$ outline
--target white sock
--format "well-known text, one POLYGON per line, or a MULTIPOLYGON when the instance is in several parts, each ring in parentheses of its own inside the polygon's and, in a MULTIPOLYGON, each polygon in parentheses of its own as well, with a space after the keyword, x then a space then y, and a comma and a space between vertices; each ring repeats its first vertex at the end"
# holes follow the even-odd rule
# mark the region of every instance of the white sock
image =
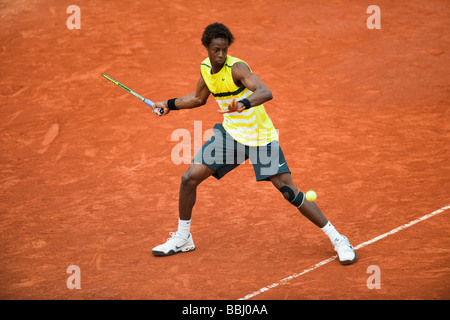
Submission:
POLYGON ((189 237, 190 233, 191 220, 183 220, 179 219, 178 224, 178 229, 177 233, 183 238, 186 239, 189 237))
POLYGON ((342 237, 337 231, 333 225, 329 222, 327 222, 327 224, 322 228, 321 229, 329 238, 330 240, 333 244, 341 239, 342 237))

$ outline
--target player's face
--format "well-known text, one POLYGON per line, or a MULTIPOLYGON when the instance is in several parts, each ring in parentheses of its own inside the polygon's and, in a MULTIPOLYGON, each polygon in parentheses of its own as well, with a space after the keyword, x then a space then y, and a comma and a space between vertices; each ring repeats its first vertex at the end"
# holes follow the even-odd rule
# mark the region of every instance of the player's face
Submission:
POLYGON ((228 40, 221 38, 216 38, 211 41, 211 42, 208 48, 207 47, 208 53, 208 55, 213 67, 214 71, 217 72, 222 68, 225 62, 227 57, 228 47, 228 40))

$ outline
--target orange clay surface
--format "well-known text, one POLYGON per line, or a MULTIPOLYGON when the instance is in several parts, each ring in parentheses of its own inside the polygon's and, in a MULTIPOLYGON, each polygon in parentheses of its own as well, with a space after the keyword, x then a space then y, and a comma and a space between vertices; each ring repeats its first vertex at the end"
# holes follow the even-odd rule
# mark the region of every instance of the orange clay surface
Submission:
MULTIPOLYGON (((373 1, 277 1, 229 1, 214 5, 209 1, 75 1, 81 9, 81 29, 68 30, 66 23, 70 1, 50 0, 46 1, 2 0, 0 4, 0 257, 0 299, 238 299, 335 255, 327 236, 289 205, 271 183, 255 181, 252 165, 247 162, 218 182, 212 177, 200 185, 193 214, 192 230, 197 250, 164 258, 152 257, 151 249, 165 240, 177 228, 179 183, 189 164, 173 164, 171 151, 180 142, 170 139, 175 129, 187 129, 194 137, 194 121, 201 121, 202 133, 222 120, 212 96, 204 107, 157 117, 145 104, 100 76, 104 72, 155 102, 194 92, 199 75, 199 65, 207 55, 199 40, 206 25, 216 21, 224 22, 237 37, 228 54, 244 59, 273 92, 274 99, 264 105, 279 132, 281 144, 296 184, 302 191, 315 190, 319 207, 340 232, 346 235, 355 246, 450 204, 450 133, 450 3, 446 0, 375 1, 381 9, 381 30, 368 30, 366 9, 373 1), (69 290, 66 285, 69 265, 78 265, 81 271, 81 289, 69 290)), ((336 260, 258 295, 252 299, 450 299, 450 254, 449 209, 442 213, 358 250, 358 263, 343 267, 336 260), (381 269, 381 289, 367 289, 367 268, 373 264, 381 269)))

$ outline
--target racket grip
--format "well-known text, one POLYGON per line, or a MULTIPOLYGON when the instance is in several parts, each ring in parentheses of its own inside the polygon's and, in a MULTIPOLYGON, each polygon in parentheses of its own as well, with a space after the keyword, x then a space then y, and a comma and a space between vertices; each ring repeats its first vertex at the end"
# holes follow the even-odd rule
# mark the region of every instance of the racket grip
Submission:
MULTIPOLYGON (((165 112, 164 111, 162 108, 156 107, 158 108, 153 109, 156 114, 160 116, 161 115, 165 112)), ((155 103, 148 99, 144 99, 144 101, 148 106, 153 107, 155 103)))

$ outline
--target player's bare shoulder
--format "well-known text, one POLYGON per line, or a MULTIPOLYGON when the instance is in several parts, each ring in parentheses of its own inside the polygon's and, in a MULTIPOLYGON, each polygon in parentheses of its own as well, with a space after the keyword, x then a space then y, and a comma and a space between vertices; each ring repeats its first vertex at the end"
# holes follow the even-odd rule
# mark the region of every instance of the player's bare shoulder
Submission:
POLYGON ((251 75, 252 73, 249 67, 245 62, 239 61, 232 65, 232 72, 233 80, 238 87, 242 87, 243 85, 241 81, 243 79, 251 75))

